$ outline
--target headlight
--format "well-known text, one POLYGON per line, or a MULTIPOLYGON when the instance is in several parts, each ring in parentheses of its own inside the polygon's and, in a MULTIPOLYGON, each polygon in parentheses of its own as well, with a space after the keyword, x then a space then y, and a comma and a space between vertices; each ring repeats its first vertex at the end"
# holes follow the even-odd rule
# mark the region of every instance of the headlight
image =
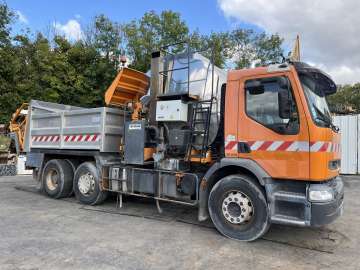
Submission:
POLYGON ((311 185, 308 192, 308 199, 312 202, 326 202, 330 201, 334 199, 334 194, 331 188, 327 186, 321 185, 311 185))

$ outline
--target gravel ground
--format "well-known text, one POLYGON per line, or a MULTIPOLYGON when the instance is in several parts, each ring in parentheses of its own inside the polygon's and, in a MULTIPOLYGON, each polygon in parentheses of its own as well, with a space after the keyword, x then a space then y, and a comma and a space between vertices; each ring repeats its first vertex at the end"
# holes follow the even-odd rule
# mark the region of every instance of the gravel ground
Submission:
POLYGON ((127 197, 122 209, 117 208, 115 198, 108 199, 104 205, 95 207, 79 205, 74 198, 54 200, 37 193, 30 176, 16 176, 14 177, 0 177, 0 269, 162 269, 308 269, 360 269, 360 198, 360 177, 345 177, 345 214, 331 225, 318 229, 272 226, 270 230, 263 238, 251 243, 238 242, 224 238, 215 230, 210 222, 198 223, 196 219, 196 211, 191 208, 162 204, 163 214, 158 214, 155 205, 152 201, 127 197))

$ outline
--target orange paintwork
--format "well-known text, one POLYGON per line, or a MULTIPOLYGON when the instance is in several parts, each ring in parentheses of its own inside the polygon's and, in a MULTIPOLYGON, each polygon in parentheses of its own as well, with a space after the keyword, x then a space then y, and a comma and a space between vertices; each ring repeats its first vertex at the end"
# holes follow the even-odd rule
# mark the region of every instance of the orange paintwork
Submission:
POLYGON ((142 111, 143 107, 142 109, 142 103, 140 102, 134 102, 133 105, 133 111, 131 116, 131 120, 138 120, 140 119, 140 115, 142 111))
POLYGON ((153 147, 146 147, 148 148, 144 148, 144 161, 147 161, 153 158, 153 155, 156 151, 157 150, 153 147))
POLYGON ((107 105, 120 106, 125 105, 130 102, 138 102, 141 97, 146 94, 149 87, 150 81, 149 77, 145 74, 141 72, 125 67, 120 70, 118 74, 110 86, 105 93, 105 102, 107 105))
MULTIPOLYGON (((329 161, 334 160, 338 160, 342 157, 340 152, 310 152, 309 169, 309 180, 317 181, 321 181, 330 179, 340 174, 340 168, 336 170, 330 170, 328 167, 329 161)), ((322 141, 335 143, 340 144, 340 134, 333 131, 329 128, 316 126, 311 117, 311 114, 307 105, 305 94, 302 90, 301 84, 297 76, 294 76, 295 80, 296 88, 300 90, 299 93, 303 102, 305 110, 304 110, 308 124, 309 130, 310 142, 322 141)))
MULTIPOLYGON (((301 85, 294 67, 290 66, 289 70, 271 72, 265 67, 252 69, 229 71, 228 76, 226 95, 225 116, 225 138, 230 135, 238 141, 303 141, 307 142, 318 141, 334 142, 339 143, 341 138, 329 128, 319 127, 313 123, 301 85), (244 84, 246 80, 257 78, 273 77, 276 76, 287 76, 291 83, 298 111, 300 124, 300 128, 297 135, 283 135, 269 129, 253 120, 246 115, 245 108, 245 99, 244 84)), ((340 153, 328 152, 319 152, 313 153, 309 151, 298 152, 272 151, 252 151, 249 153, 238 153, 237 150, 226 150, 224 154, 228 157, 253 159, 273 178, 299 180, 321 181, 329 179, 339 174, 339 170, 333 171, 328 170, 328 161, 340 158, 340 153)))
MULTIPOLYGON (((211 150, 207 151, 206 156, 205 158, 195 157, 191 157, 190 160, 191 162, 195 162, 205 164, 209 164, 213 162, 212 156, 210 151, 211 150)), ((201 152, 194 149, 192 149, 191 152, 191 156, 195 155, 199 155, 200 153, 201 152)))

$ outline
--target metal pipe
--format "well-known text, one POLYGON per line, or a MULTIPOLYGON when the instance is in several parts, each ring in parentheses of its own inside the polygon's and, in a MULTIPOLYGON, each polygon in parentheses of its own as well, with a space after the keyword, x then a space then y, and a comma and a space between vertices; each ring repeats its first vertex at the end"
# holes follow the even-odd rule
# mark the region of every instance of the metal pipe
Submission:
POLYGON ((149 123, 150 125, 157 126, 156 115, 156 100, 157 96, 161 90, 160 91, 162 84, 162 76, 160 76, 160 66, 162 63, 162 59, 160 51, 157 51, 152 53, 151 66, 151 75, 150 94, 149 115, 149 123))

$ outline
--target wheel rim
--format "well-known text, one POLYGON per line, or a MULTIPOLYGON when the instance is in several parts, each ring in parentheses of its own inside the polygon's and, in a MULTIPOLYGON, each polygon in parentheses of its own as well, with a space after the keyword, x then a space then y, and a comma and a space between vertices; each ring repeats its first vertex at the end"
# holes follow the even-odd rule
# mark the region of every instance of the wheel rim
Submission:
POLYGON ((225 219, 229 222, 233 224, 242 224, 250 221, 254 214, 254 207, 251 200, 248 196, 243 193, 239 191, 230 191, 225 197, 222 204, 222 212, 225 219))
POLYGON ((56 169, 50 169, 46 177, 46 184, 49 190, 53 191, 58 187, 59 183, 59 175, 56 169))
POLYGON ((90 195, 94 192, 95 188, 95 180, 94 176, 91 173, 87 173, 80 176, 78 182, 78 188, 81 194, 85 196, 89 196, 90 195))

